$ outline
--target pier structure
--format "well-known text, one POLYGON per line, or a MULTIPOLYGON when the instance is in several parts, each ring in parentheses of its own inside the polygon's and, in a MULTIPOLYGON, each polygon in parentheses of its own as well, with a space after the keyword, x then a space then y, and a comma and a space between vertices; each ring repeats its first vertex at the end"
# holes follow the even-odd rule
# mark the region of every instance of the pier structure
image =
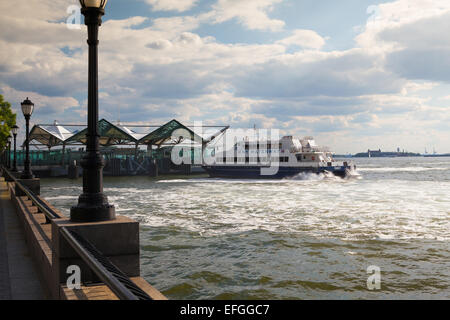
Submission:
POLYGON ((3 175, 0 180, 0 299, 44 299, 67 300, 166 300, 164 296, 140 276, 139 239, 139 223, 121 215, 110 221, 83 223, 72 222, 43 198, 30 190, 7 169, 3 166, 1 170, 3 175), (20 190, 23 195, 18 195, 16 190, 20 190))
MULTIPOLYGON (((121 176, 146 175, 155 176, 162 174, 175 173, 179 174, 202 173, 201 164, 185 165, 176 165, 172 163, 170 158, 173 147, 182 143, 187 143, 193 146, 192 153, 200 158, 204 147, 229 128, 228 126, 208 126, 208 128, 220 128, 219 133, 205 139, 195 132, 191 128, 174 119, 163 125, 156 125, 134 124, 126 125, 109 121, 105 119, 98 121, 100 150, 106 163, 104 170, 105 176, 121 176)), ((58 176, 71 177, 77 177, 82 175, 82 169, 80 165, 85 149, 87 130, 84 125, 74 124, 61 124, 57 120, 52 124, 39 124, 32 127, 30 134, 30 143, 33 148, 30 152, 31 163, 36 176, 43 177, 54 177, 58 176)), ((23 166, 25 153, 18 151, 16 158, 19 169, 23 166)))

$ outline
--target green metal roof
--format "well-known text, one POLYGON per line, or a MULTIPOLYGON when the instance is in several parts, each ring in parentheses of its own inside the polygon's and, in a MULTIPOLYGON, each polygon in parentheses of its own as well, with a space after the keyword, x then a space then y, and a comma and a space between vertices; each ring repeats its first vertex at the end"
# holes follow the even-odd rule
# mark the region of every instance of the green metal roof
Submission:
MULTIPOLYGON (((104 146, 123 144, 129 143, 131 142, 136 143, 137 139, 119 127, 115 125, 104 119, 103 119, 98 122, 99 143, 104 146)), ((79 142, 85 144, 87 140, 86 133, 87 135, 87 127, 65 141, 69 143, 72 142, 79 142)))
MULTIPOLYGON (((199 144, 203 143, 203 138, 193 131, 176 120, 172 120, 148 134, 144 133, 137 133, 120 124, 114 124, 102 118, 98 123, 99 143, 103 146, 121 145, 132 144, 155 145, 160 146, 164 144, 176 144, 189 140, 199 144)), ((52 125, 39 125, 34 127, 31 133, 31 140, 35 140, 49 147, 65 144, 65 145, 78 144, 86 144, 87 140, 87 128, 77 132, 71 132, 56 122, 52 125)))
POLYGON ((181 123, 174 119, 150 133, 141 138, 138 142, 141 144, 152 145, 157 145, 159 146, 166 142, 170 141, 174 143, 179 143, 187 139, 198 143, 202 143, 203 139, 198 135, 190 129, 183 125, 181 123))

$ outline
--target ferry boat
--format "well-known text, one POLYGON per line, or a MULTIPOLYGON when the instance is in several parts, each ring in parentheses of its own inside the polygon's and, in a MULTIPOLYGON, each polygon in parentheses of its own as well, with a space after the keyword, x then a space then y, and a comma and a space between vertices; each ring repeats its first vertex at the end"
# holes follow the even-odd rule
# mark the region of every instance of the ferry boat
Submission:
POLYGON ((279 179, 293 177, 302 173, 306 173, 332 175, 342 177, 357 176, 356 167, 354 164, 347 161, 339 162, 334 160, 332 152, 324 148, 317 145, 313 137, 306 137, 299 139, 292 136, 284 136, 280 140, 263 142, 259 141, 248 141, 244 140, 235 144, 232 150, 228 150, 214 155, 212 164, 202 166, 211 177, 228 178, 261 179, 279 179))

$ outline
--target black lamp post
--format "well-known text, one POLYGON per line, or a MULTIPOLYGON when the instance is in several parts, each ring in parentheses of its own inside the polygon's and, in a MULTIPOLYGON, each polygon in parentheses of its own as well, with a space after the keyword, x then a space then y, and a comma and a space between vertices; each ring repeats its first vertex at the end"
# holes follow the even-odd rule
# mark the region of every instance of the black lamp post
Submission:
POLYGON ((85 21, 88 31, 89 59, 88 94, 88 123, 87 134, 86 153, 81 161, 81 165, 83 169, 83 193, 79 196, 78 205, 71 208, 71 220, 75 222, 89 222, 115 220, 115 210, 114 206, 109 204, 107 197, 103 192, 103 173, 104 161, 99 150, 98 117, 98 29, 102 22, 101 18, 104 14, 104 10, 107 0, 80 0, 82 8, 81 12, 85 17, 85 21))
POLYGON ((14 141, 14 145, 13 162, 13 166, 12 171, 14 172, 18 172, 17 168, 16 151, 16 141, 17 135, 19 128, 17 125, 14 125, 11 130, 11 131, 13 135, 14 141))
POLYGON ((7 140, 8 146, 8 150, 7 167, 10 168, 11 166, 11 142, 12 138, 11 135, 8 135, 7 140))
POLYGON ((28 98, 22 102, 21 105, 22 111, 26 121, 26 138, 25 142, 26 148, 26 155, 24 163, 24 170, 21 176, 21 179, 33 179, 34 177, 31 170, 29 151, 29 122, 32 114, 34 110, 34 104, 28 98))

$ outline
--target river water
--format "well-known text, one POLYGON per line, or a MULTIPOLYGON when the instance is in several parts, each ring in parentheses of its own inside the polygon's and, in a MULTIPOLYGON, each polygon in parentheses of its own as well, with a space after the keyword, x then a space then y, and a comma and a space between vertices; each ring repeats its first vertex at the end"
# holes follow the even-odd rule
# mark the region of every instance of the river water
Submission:
MULTIPOLYGON (((128 216, 140 222, 141 254, 141 275, 170 299, 443 299, 450 299, 450 158, 368 158, 352 160, 357 164, 361 179, 343 179, 312 175, 306 175, 284 180, 238 180, 212 179, 205 176, 189 178, 105 177, 105 191, 118 214, 128 216), (368 290, 367 282, 374 267, 380 270, 380 289, 368 290)), ((41 194, 66 215, 81 193, 81 180, 43 179, 41 183, 41 194)), ((373 276, 368 282, 374 283, 373 276)))

